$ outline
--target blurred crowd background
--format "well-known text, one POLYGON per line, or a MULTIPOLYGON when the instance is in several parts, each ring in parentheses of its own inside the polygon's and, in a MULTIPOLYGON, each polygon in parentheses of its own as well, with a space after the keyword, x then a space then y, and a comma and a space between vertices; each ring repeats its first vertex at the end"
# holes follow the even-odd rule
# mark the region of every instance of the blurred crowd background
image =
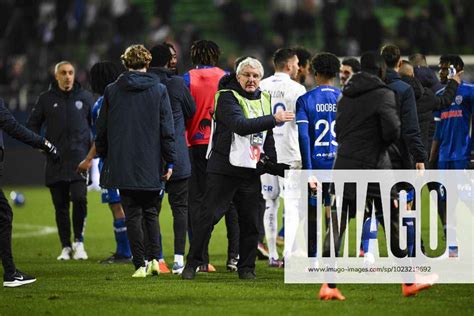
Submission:
POLYGON ((189 47, 194 40, 203 38, 213 40, 219 44, 223 53, 219 65, 225 69, 230 69, 235 58, 244 54, 253 55, 265 61, 267 69, 271 71, 270 57, 276 48, 284 46, 302 46, 313 52, 329 51, 341 56, 358 56, 362 52, 379 48, 385 41, 399 45, 404 55, 419 52, 432 55, 446 53, 474 54, 474 36, 468 32, 474 29, 474 1, 464 0, 395 0, 389 1, 371 0, 124 0, 0 0, 0 95, 14 112, 28 112, 39 93, 47 88, 52 78, 52 67, 58 60, 67 59, 77 64, 77 80, 87 87, 88 71, 95 62, 106 59, 119 62, 119 56, 129 44, 144 43, 149 47, 164 41, 170 42, 177 48, 180 74, 190 69, 189 47))
MULTIPOLYGON (((120 62, 119 57, 129 44, 142 43, 149 47, 167 40, 177 48, 179 73, 182 74, 191 68, 189 53, 191 43, 197 39, 208 39, 217 42, 222 52, 219 66, 230 71, 237 56, 252 55, 264 61, 266 75, 272 74, 271 55, 276 49, 285 46, 303 46, 312 52, 329 51, 341 56, 358 56, 366 50, 377 50, 386 42, 398 44, 405 56, 415 52, 438 56, 443 53, 456 53, 464 55, 474 55, 474 37, 470 33, 474 28, 474 1, 466 0, 284 0, 0 0, 0 95, 19 122, 25 122, 40 92, 47 89, 53 77, 53 66, 60 60, 66 59, 76 64, 76 78, 83 86, 88 87, 88 70, 96 61, 105 60, 120 62)), ((4 160, 8 166, 1 180, 6 185, 42 185, 44 158, 35 150, 5 136, 5 145, 9 148, 4 160)), ((474 80, 474 56, 470 56, 465 73, 466 80, 474 80)), ((430 64, 436 68, 436 58, 430 64)))

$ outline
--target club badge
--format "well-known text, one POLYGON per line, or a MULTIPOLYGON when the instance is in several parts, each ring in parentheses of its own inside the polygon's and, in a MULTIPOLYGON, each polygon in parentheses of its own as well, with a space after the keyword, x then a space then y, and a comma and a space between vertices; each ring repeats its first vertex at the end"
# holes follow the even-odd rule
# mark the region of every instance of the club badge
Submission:
POLYGON ((75 105, 78 110, 81 110, 83 106, 83 102, 79 100, 75 102, 75 105))

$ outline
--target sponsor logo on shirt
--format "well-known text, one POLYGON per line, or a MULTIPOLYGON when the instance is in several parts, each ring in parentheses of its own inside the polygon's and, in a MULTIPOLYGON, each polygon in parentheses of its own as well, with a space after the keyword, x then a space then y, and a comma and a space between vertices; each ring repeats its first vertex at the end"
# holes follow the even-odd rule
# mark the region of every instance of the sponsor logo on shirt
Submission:
POLYGON ((441 113, 441 119, 445 119, 457 117, 463 117, 462 110, 452 110, 450 111, 449 111, 441 113))

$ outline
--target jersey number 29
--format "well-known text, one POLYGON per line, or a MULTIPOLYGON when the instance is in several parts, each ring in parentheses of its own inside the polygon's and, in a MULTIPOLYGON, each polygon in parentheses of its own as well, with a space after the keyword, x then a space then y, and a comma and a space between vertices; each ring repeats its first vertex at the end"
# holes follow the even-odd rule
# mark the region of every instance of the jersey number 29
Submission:
POLYGON ((339 145, 337 144, 335 140, 336 136, 335 129, 335 120, 330 123, 326 120, 325 119, 321 119, 316 122, 315 126, 315 130, 318 131, 320 130, 320 127, 322 127, 322 132, 318 135, 316 140, 315 142, 315 146, 329 146, 329 142, 327 141, 322 141, 322 140, 330 130, 331 135, 331 144, 335 146, 339 145))

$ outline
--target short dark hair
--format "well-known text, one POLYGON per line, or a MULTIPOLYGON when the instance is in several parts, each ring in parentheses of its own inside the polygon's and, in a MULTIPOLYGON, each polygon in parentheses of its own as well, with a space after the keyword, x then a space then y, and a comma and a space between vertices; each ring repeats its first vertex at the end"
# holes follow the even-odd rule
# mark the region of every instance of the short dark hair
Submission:
POLYGON ((296 55, 296 53, 293 49, 289 48, 280 48, 275 51, 273 55, 273 62, 275 69, 279 70, 283 68, 284 68, 288 61, 296 55))
POLYGON ((94 64, 90 70, 90 82, 92 91, 100 95, 103 95, 105 89, 109 84, 114 82, 118 77, 125 69, 122 66, 110 61, 102 61, 94 64))
POLYGON ((462 59, 459 55, 453 54, 445 54, 440 57, 440 64, 445 64, 452 65, 458 70, 463 70, 464 68, 464 63, 462 59))
POLYGON ((410 54, 409 59, 410 63, 415 67, 422 66, 426 67, 427 65, 426 56, 420 53, 416 53, 411 55, 410 54))
POLYGON ((362 54, 360 62, 361 64, 361 71, 370 73, 377 76, 382 79, 384 79, 387 66, 384 58, 378 53, 374 51, 370 51, 362 54))
POLYGON ((219 46, 215 42, 208 40, 199 40, 192 43, 191 49, 191 58, 193 65, 206 65, 213 66, 217 65, 219 58, 220 54, 221 54, 219 46))
POLYGON ((388 68, 395 68, 401 57, 400 49, 395 45, 391 44, 387 44, 381 48, 381 54, 384 59, 388 68))
POLYGON ((361 65, 359 61, 355 58, 353 57, 349 57, 344 59, 343 60, 341 63, 342 65, 349 66, 351 67, 353 72, 356 73, 360 71, 361 69, 361 65))
POLYGON ((321 52, 314 56, 311 62, 313 70, 317 74, 325 76, 332 78, 336 77, 337 73, 339 72, 340 66, 340 62, 338 58, 334 54, 326 52, 321 52))
POLYGON ((293 49, 298 57, 298 64, 300 67, 304 67, 305 66, 310 62, 312 54, 306 49, 302 47, 298 47, 293 49))
POLYGON ((171 59, 171 53, 169 48, 170 47, 165 44, 154 45, 150 50, 150 52, 152 56, 152 60, 150 64, 150 67, 162 67, 166 66, 171 59))

